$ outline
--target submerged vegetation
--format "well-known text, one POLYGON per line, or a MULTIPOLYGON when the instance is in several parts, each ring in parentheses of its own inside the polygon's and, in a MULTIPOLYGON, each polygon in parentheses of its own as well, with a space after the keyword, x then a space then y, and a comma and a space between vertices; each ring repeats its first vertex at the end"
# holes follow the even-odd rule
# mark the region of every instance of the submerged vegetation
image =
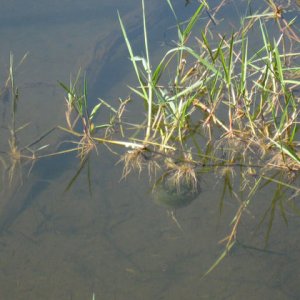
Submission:
MULTIPOLYGON (((172 207, 186 206, 201 193, 200 180, 204 173, 214 172, 223 179, 224 188, 220 208, 226 192, 237 198, 239 205, 232 220, 230 233, 225 239, 225 250, 212 268, 216 266, 236 242, 238 228, 245 211, 253 201, 255 193, 266 186, 274 184, 275 190, 268 209, 261 220, 268 222, 266 241, 271 231, 275 208, 279 208, 282 216, 286 222, 286 206, 298 213, 296 198, 300 193, 300 188, 295 182, 300 170, 299 111, 299 45, 300 38, 294 21, 283 18, 284 8, 271 1, 266 1, 268 7, 262 12, 256 12, 241 19, 241 27, 227 36, 215 30, 217 14, 226 1, 221 1, 218 7, 213 9, 203 0, 190 19, 182 23, 178 20, 171 1, 167 0, 177 23, 178 40, 172 49, 167 50, 156 68, 151 64, 148 42, 144 0, 142 4, 145 53, 144 57, 136 55, 126 32, 126 25, 119 14, 119 21, 139 86, 131 87, 130 97, 120 101, 119 107, 115 108, 107 101, 101 99, 96 103, 88 103, 86 79, 80 88, 80 72, 68 85, 60 83, 66 92, 66 125, 56 127, 68 134, 72 139, 67 150, 38 156, 37 151, 44 149, 45 145, 32 152, 30 147, 42 141, 51 130, 28 146, 19 149, 15 134, 23 128, 16 128, 14 123, 17 98, 17 92, 14 86, 12 70, 9 77, 12 94, 12 123, 10 127, 9 150, 5 155, 9 156, 10 162, 1 157, 11 183, 17 166, 23 157, 33 161, 41 157, 77 151, 80 162, 80 171, 84 167, 91 153, 98 150, 99 144, 110 148, 114 145, 124 148, 120 161, 124 163, 123 178, 133 171, 141 172, 144 168, 148 169, 149 177, 154 181, 153 192, 155 200, 172 207), (143 101, 145 109, 145 119, 140 125, 126 119, 126 109, 128 102, 143 101), (109 110, 110 117, 107 122, 99 121, 96 117, 100 110, 109 110), (209 19, 199 29, 198 22, 203 13, 208 11, 209 19), (268 28, 275 25, 279 28, 277 34, 270 34, 268 28), (239 191, 234 190, 235 173, 239 174, 238 179, 239 191), (253 42, 253 31, 260 34, 253 42), (192 33, 197 28, 198 34, 192 33)), ((68 185, 69 189, 77 177, 78 172, 68 185)))

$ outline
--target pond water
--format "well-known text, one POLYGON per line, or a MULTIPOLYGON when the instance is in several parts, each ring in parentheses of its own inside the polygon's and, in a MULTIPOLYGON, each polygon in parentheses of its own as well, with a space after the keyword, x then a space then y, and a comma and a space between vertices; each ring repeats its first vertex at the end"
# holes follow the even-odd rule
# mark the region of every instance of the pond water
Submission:
MULTIPOLYGON (((70 189, 65 190, 79 168, 78 159, 72 154, 44 158, 34 163, 16 164, 12 174, 12 183, 3 180, 0 209, 0 299, 30 300, 41 299, 95 299, 299 299, 300 255, 300 219, 292 213, 288 216, 288 227, 278 211, 276 212, 267 249, 264 249, 266 225, 257 226, 269 206, 276 189, 275 184, 259 192, 240 225, 237 244, 217 268, 206 277, 201 278, 224 250, 224 244, 217 243, 229 234, 231 221, 240 203, 226 194, 223 200, 223 210, 220 214, 220 203, 224 186, 222 177, 207 173, 201 177, 201 187, 185 207, 178 208, 174 213, 170 208, 153 201, 148 173, 132 174, 121 180, 123 168, 120 158, 104 147, 99 147, 98 154, 94 153, 89 160, 90 183, 87 168, 82 171, 70 189)), ((14 54, 15 82, 19 89, 19 97, 16 120, 18 130, 18 143, 23 147, 34 142, 47 131, 58 124, 64 124, 65 94, 58 81, 68 83, 71 72, 75 77, 80 67, 87 75, 91 99, 99 97, 117 103, 119 97, 126 97, 129 92, 126 85, 134 81, 134 76, 118 23, 116 10, 118 9, 129 29, 129 36, 138 52, 142 52, 141 5, 140 0, 131 0, 129 4, 119 0, 95 0, 25 1, 15 0, 2 3, 0 23, 1 51, 0 56, 2 92, 1 105, 1 153, 8 151, 9 128, 11 119, 9 97, 5 97, 5 83, 8 73, 10 52, 14 54), (28 51, 25 61, 18 67, 19 62, 28 51)), ((166 4, 159 0, 145 1, 151 25, 149 33, 150 47, 154 65, 175 35, 174 20, 166 4)), ((46 144, 55 145, 47 148, 51 152, 63 149, 67 135, 54 131, 41 144, 37 143, 31 148, 36 149, 46 144)), ((177 0, 175 9, 182 19, 191 15, 196 6, 177 0)), ((242 12, 242 1, 239 5, 235 4, 223 10, 224 17, 242 12)), ((289 14, 297 15, 296 4, 289 14)), ((130 106, 133 116, 138 112, 130 106)), ((220 1, 211 1, 212 7, 220 1)))

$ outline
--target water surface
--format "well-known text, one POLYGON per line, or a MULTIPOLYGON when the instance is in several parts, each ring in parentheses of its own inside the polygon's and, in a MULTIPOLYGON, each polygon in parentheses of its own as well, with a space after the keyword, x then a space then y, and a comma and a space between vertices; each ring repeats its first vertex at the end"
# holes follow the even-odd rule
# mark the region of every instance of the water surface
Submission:
MULTIPOLYGON (((0 251, 0 299, 92 299, 94 293, 96 299, 296 299, 300 296, 299 281, 299 218, 291 214, 287 227, 280 215, 276 215, 268 248, 264 250, 265 228, 256 227, 268 206, 274 187, 261 191, 246 214, 240 227, 238 243, 230 254, 215 271, 204 278, 201 277, 215 261, 223 250, 224 245, 217 243, 231 231, 229 225, 239 205, 238 200, 226 195, 222 215, 219 209, 223 186, 221 177, 214 174, 205 175, 201 180, 201 193, 186 207, 175 211, 180 228, 168 212, 170 208, 154 204, 147 172, 129 175, 125 180, 121 180, 122 164, 117 164, 119 158, 103 147, 99 147, 98 155, 94 154, 90 159, 91 173, 91 193, 89 189, 86 169, 82 172, 70 190, 65 192, 66 187, 78 168, 78 161, 74 154, 49 158, 36 162, 31 170, 30 163, 17 168, 11 188, 2 189, 0 251)), ((134 81, 127 52, 121 41, 116 9, 123 15, 137 50, 143 53, 140 27, 137 23, 140 18, 140 0, 132 1, 128 4, 123 1, 65 1, 18 1, 3 3, 0 36, 2 41, 0 61, 2 67, 1 82, 6 80, 10 50, 14 53, 16 64, 27 51, 29 56, 22 65, 16 69, 16 81, 20 91, 17 119, 18 127, 30 121, 30 125, 18 133, 20 145, 26 145, 56 124, 64 124, 64 91, 58 86, 57 81, 68 82, 70 73, 76 74, 79 68, 86 72, 90 83, 91 98, 102 97, 116 104, 118 97, 128 95, 127 83, 134 81)), ((174 37, 174 30, 170 29, 174 22, 171 14, 161 1, 146 1, 149 14, 155 21, 150 32, 153 62, 157 61, 162 51, 174 37)), ((9 103, 2 101, 1 105, 3 136, 8 135, 5 125, 10 120, 9 103)), ((46 139, 47 143, 63 146, 60 142, 68 138, 64 135, 55 132, 46 139)), ((178 12, 187 15, 195 8, 194 4, 185 6, 183 1, 175 6, 178 12)), ((235 5, 224 10, 224 16, 234 11, 238 17, 244 11, 235 5)), ((1 147, 7 151, 7 144, 1 139, 1 147)))

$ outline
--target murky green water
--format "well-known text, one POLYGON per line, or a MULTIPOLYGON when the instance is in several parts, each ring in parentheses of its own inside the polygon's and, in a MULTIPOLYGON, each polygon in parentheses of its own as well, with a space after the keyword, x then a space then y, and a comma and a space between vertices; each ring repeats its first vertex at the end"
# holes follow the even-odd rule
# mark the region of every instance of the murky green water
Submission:
MULTIPOLYGON (((261 191, 244 217, 238 233, 239 243, 217 269, 206 277, 201 277, 215 261, 223 250, 223 245, 217 243, 229 233, 229 224, 239 206, 239 200, 226 196, 222 213, 220 215, 220 202, 223 186, 221 177, 214 174, 202 175, 201 188, 189 205, 175 211, 175 217, 168 212, 170 207, 159 206, 153 200, 147 172, 129 175, 126 180, 121 180, 122 164, 117 164, 119 157, 99 146, 99 154, 91 157, 91 194, 88 187, 87 171, 82 172, 70 190, 65 193, 65 188, 78 169, 78 161, 73 154, 49 158, 37 162, 32 167, 30 163, 17 167, 11 188, 3 187, 1 196, 0 247, 0 299, 30 300, 41 299, 92 299, 94 293, 96 299, 293 299, 298 299, 300 295, 299 280, 299 231, 300 219, 291 213, 287 227, 280 214, 276 215, 268 248, 264 250, 264 242, 266 226, 256 227, 269 205, 273 192, 272 187, 261 191)), ((64 124, 64 91, 57 85, 57 80, 67 82, 71 73, 76 73, 80 67, 88 72, 91 97, 101 97, 116 102, 118 97, 129 94, 126 85, 133 77, 126 49, 122 44, 116 12, 117 7, 128 22, 137 49, 141 49, 141 37, 137 24, 140 16, 140 0, 134 0, 126 4, 122 1, 64 1, 26 1, 17 1, 2 3, 0 27, 1 47, 0 59, 2 84, 6 80, 10 50, 14 53, 16 64, 25 53, 29 52, 28 58, 16 71, 16 81, 20 91, 17 119, 18 127, 30 121, 30 125, 19 132, 19 144, 26 145, 56 124, 64 124)), ((151 51, 156 61, 161 49, 172 38, 170 26, 174 24, 171 15, 160 1, 145 1, 153 20, 151 35, 151 51)), ((0 104, 3 127, 9 119, 9 105, 6 100, 0 104)), ((47 143, 59 144, 66 136, 56 133, 47 137, 47 143)), ((193 10, 192 4, 186 7, 183 2, 176 5, 176 9, 187 15, 193 10)), ((1 135, 1 151, 6 151, 7 130, 3 128, 1 135)), ((226 9, 224 13, 237 12, 241 9, 235 2, 234 9, 226 9)))

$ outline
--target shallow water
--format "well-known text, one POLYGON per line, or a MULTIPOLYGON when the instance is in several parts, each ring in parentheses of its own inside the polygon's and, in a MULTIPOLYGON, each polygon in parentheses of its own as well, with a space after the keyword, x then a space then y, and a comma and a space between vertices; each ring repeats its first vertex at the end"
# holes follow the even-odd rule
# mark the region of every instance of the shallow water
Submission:
MULTIPOLYGON (((78 161, 74 154, 49 158, 30 164, 17 166, 12 186, 2 189, 0 251, 0 299, 79 299, 125 299, 296 299, 300 298, 299 277, 299 218, 291 214, 286 225, 280 214, 276 214, 268 247, 264 249, 266 226, 256 227, 270 203, 275 187, 260 191, 243 219, 238 236, 238 242, 230 254, 208 277, 201 278, 223 251, 223 245, 217 243, 230 232, 229 224, 239 205, 238 200, 225 195, 223 211, 220 215, 220 201, 223 189, 222 178, 213 174, 202 175, 200 195, 186 207, 176 210, 175 215, 170 214, 167 207, 157 205, 153 200, 147 172, 129 175, 125 180, 120 180, 122 175, 122 164, 117 164, 119 158, 103 147, 99 147, 99 153, 90 158, 91 175, 91 192, 89 192, 87 171, 82 172, 70 190, 66 192, 66 187, 78 169, 78 161)), ((133 29, 131 33, 136 49, 141 49, 140 28, 130 19, 140 15, 140 0, 133 1, 128 5, 121 1, 64 1, 51 2, 17 1, 4 3, 0 34, 3 43, 0 56, 2 83, 6 78, 10 50, 14 53, 16 63, 29 50, 28 58, 16 71, 16 82, 20 90, 20 98, 17 117, 18 127, 30 121, 30 125, 18 133, 20 145, 26 145, 56 124, 64 124, 64 91, 57 85, 57 80, 68 83, 69 73, 76 73, 79 67, 90 72, 86 75, 94 81, 90 88, 91 97, 101 97, 116 102, 117 98, 128 94, 126 84, 132 81, 133 76, 127 52, 119 37, 116 11, 117 7, 133 29), (99 63, 99 70, 93 66, 99 63), (112 34, 114 42, 109 42, 112 34)), ((170 13, 166 11, 153 28, 151 34, 151 51, 157 60, 161 50, 172 38, 172 30, 167 28, 174 24, 170 13)), ((159 1, 146 1, 151 16, 158 9, 160 14, 166 7, 159 1)), ((9 102, 4 100, 0 105, 3 115, 1 123, 6 124, 9 119, 9 102)), ((67 138, 56 132, 48 137, 45 143, 57 143, 67 138)), ((194 7, 178 3, 176 9, 187 15, 194 7)), ((7 130, 3 129, 2 136, 7 137, 7 130)), ((4 150, 7 146, 2 139, 1 144, 4 150)), ((237 15, 240 8, 234 8, 237 15)))

